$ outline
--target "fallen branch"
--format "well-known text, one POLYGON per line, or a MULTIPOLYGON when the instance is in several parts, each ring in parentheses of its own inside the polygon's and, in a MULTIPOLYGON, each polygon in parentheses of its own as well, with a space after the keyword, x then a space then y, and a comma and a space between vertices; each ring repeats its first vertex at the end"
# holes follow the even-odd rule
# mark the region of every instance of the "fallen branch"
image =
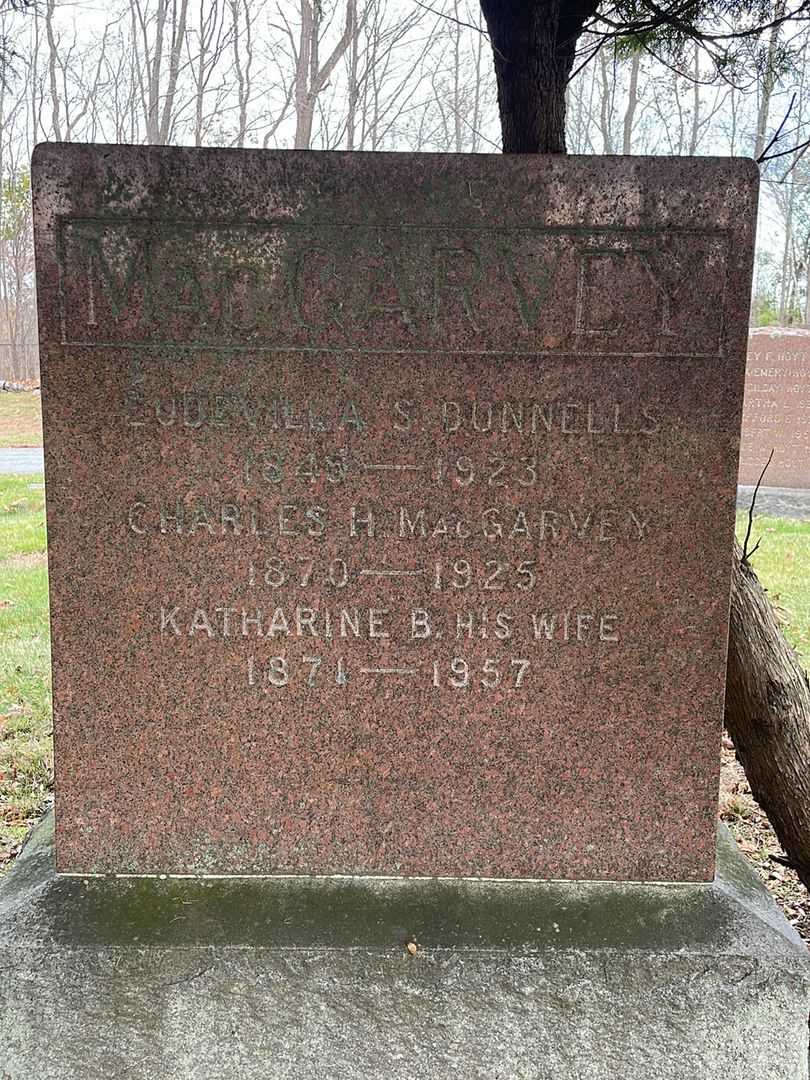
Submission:
POLYGON ((753 549, 748 550, 748 544, 753 524, 753 519, 756 501, 761 483, 773 457, 775 448, 772 448, 768 460, 763 469, 755 486, 748 512, 748 521, 746 533, 742 548, 742 562, 747 564, 750 562, 750 558, 756 551, 760 545, 760 541, 757 542, 753 549))
POLYGON ((743 550, 735 543, 733 564, 725 716, 725 723, 756 799, 766 813, 787 856, 805 886, 810 888, 810 696, 810 683, 796 653, 784 637, 769 598, 751 566, 743 558, 743 550))
POLYGON ((33 389, 38 389, 38 386, 33 388, 29 385, 14 383, 0 379, 0 392, 27 392, 33 389))

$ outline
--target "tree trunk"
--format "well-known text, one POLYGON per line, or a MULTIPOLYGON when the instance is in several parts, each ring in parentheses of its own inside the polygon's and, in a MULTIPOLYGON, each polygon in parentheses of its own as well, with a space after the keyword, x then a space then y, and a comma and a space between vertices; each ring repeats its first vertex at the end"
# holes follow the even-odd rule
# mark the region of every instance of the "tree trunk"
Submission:
POLYGON ((779 324, 788 326, 792 322, 789 304, 792 276, 793 219, 796 191, 795 178, 792 172, 786 186, 785 229, 784 247, 782 257, 782 272, 780 286, 779 309, 779 324))
POLYGON ((356 22, 356 0, 347 0, 345 28, 341 37, 327 60, 321 65, 319 56, 320 52, 323 10, 319 2, 314 3, 310 0, 300 0, 301 27, 298 39, 294 99, 296 114, 296 126, 294 144, 295 149, 307 149, 311 147, 313 123, 318 96, 327 83, 336 65, 347 49, 355 32, 356 22))
POLYGON ((160 128, 160 139, 161 145, 167 145, 170 139, 175 118, 174 111, 175 98, 179 76, 181 55, 186 35, 186 27, 188 0, 179 0, 179 14, 176 5, 172 6, 178 20, 172 26, 172 40, 169 52, 169 75, 163 103, 163 107, 160 128))
POLYGON ((699 64, 700 56, 699 47, 695 43, 693 59, 693 82, 692 89, 693 105, 688 154, 694 156, 697 152, 700 130, 700 108, 701 104, 700 93, 700 68, 699 64))
POLYGON ((541 0, 537 4, 525 0, 480 0, 493 50, 504 153, 566 153, 565 122, 566 86, 574 64, 576 43, 586 20, 594 14, 599 0, 577 0, 564 4, 559 0, 541 0))
POLYGON ((634 52, 631 60, 627 107, 625 113, 623 125, 623 133, 622 154, 629 155, 632 151, 632 134, 634 121, 639 98, 638 93, 638 82, 641 58, 641 49, 634 52))
POLYGON ((49 49, 49 55, 48 68, 52 110, 51 121, 54 136, 57 141, 63 141, 60 120, 60 99, 57 84, 56 71, 58 47, 53 28, 53 18, 55 6, 55 0, 48 0, 45 22, 49 49))
POLYGON ((314 111, 314 102, 310 95, 310 70, 313 50, 317 47, 317 32, 314 21, 315 17, 310 0, 301 0, 300 8, 301 24, 298 46, 295 80, 295 94, 296 126, 294 144, 295 149, 309 149, 314 111))
POLYGON ((294 139, 294 149, 310 149, 315 107, 315 97, 308 96, 304 99, 299 101, 297 105, 296 127, 294 139))
POLYGON ((770 34, 764 74, 762 78, 761 93, 757 114, 756 126, 752 156, 757 160, 764 150, 767 124, 770 110, 771 99, 778 75, 776 60, 778 43, 781 28, 781 24, 777 20, 784 16, 785 6, 781 0, 774 8, 774 23, 770 34))
POLYGON ((355 149, 359 95, 358 72, 359 74, 360 30, 359 25, 354 25, 348 53, 346 135, 346 149, 351 151, 355 149))
POLYGON ((735 545, 731 600, 730 631, 726 699, 726 725, 754 795, 766 813, 788 857, 806 887, 810 888, 810 704, 810 683, 796 655, 783 636, 766 593, 750 566, 741 560, 740 545, 735 545))
POLYGON ((611 128, 611 121, 613 109, 612 88, 615 83, 615 65, 613 71, 609 74, 604 50, 599 51, 599 69, 601 86, 599 120, 599 125, 602 138, 602 154, 609 155, 614 153, 611 128))
POLYGON ((454 7, 455 13, 453 17, 457 23, 452 29, 454 54, 453 67, 453 124, 454 132, 453 147, 456 153, 461 153, 464 149, 463 141, 462 118, 461 65, 461 41, 458 0, 455 1, 454 7))

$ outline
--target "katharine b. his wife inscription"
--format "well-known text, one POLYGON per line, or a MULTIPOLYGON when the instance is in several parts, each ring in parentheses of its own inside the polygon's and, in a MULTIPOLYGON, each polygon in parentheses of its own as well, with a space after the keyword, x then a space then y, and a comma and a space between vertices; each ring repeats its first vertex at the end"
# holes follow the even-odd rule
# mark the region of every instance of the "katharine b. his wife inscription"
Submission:
POLYGON ((730 565, 756 179, 744 161, 341 154, 44 145, 35 152, 34 177, 52 608, 59 870, 77 872, 326 873, 700 880, 712 876, 730 565))

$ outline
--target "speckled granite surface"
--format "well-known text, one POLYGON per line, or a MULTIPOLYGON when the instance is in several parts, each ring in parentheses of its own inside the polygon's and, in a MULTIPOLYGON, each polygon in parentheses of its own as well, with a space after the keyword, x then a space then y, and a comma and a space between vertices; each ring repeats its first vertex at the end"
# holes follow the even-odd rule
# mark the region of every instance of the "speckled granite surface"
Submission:
POLYGON ((54 655, 58 865, 61 871, 319 872, 700 881, 712 877, 728 590, 756 186, 755 167, 739 160, 525 158, 247 152, 75 145, 38 147, 33 164, 54 655))

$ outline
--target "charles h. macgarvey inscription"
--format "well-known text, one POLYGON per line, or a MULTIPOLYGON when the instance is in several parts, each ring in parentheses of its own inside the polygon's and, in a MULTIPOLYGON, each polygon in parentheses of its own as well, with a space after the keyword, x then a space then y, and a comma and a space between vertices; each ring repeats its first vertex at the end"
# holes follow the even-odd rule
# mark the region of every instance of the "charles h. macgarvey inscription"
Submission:
POLYGON ((364 155, 44 145, 35 152, 34 177, 52 608, 59 870, 76 872, 355 873, 686 880, 711 877, 731 546, 756 179, 742 161, 364 155))

